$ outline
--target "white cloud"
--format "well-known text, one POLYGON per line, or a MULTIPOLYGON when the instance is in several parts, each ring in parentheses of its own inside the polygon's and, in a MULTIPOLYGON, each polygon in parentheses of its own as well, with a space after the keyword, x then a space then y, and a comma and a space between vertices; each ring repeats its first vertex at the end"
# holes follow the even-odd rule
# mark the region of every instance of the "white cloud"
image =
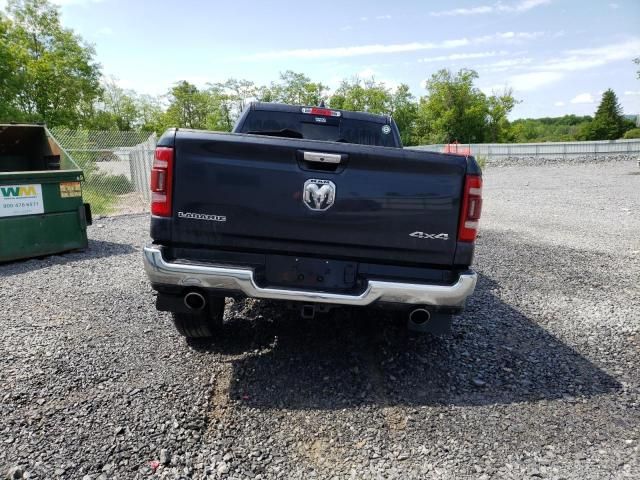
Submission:
POLYGON ((353 27, 351 25, 347 25, 342 27, 339 29, 342 31, 349 31, 353 29, 353 27))
POLYGON ((599 47, 592 48, 576 49, 568 50, 567 54, 576 56, 589 57, 603 57, 609 60, 617 60, 631 58, 637 55, 638 51, 640 51, 640 38, 635 37, 620 43, 604 45, 599 47))
POLYGON ((377 21, 378 20, 388 20, 392 18, 392 16, 390 15, 379 15, 375 17, 377 21))
POLYGON ((552 0, 524 0, 512 7, 508 6, 504 6, 500 7, 505 11, 516 11, 520 12, 529 10, 535 8, 539 6, 550 4, 552 0))
POLYGON ((551 3, 551 0, 521 0, 520 2, 512 4, 505 4, 498 2, 491 5, 483 5, 467 8, 459 8, 448 10, 430 12, 430 15, 435 17, 446 16, 464 16, 484 14, 495 13, 516 13, 528 11, 539 6, 551 3))
POLYGON ((492 72, 500 72, 526 68, 526 66, 531 64, 533 61, 533 59, 528 57, 521 57, 509 59, 501 60, 478 66, 477 68, 492 72))
POLYGON ((341 58, 375 54, 400 53, 439 49, 448 49, 491 42, 505 43, 510 44, 537 38, 545 34, 541 32, 510 32, 497 33, 469 39, 465 37, 437 42, 415 42, 400 44, 377 44, 354 46, 282 50, 258 53, 244 57, 247 60, 300 59, 335 58, 341 58))
MULTIPOLYGON (((492 71, 510 70, 527 65, 527 73, 512 75, 505 80, 510 85, 517 91, 531 91, 555 83, 564 78, 567 74, 578 71, 602 66, 615 61, 632 59, 640 49, 640 38, 633 38, 623 42, 590 48, 565 50, 560 56, 546 60, 534 65, 532 59, 524 58, 519 62, 515 59, 508 59, 495 64, 503 63, 499 66, 492 71)), ((593 97, 582 94, 573 99, 570 103, 593 103, 593 97)))
POLYGON ((430 12, 430 15, 435 17, 446 16, 451 16, 474 15, 481 14, 490 13, 494 11, 494 7, 485 5, 486 6, 481 6, 469 8, 459 8, 450 10, 440 11, 436 11, 430 12))
POLYGON ((609 7, 612 9, 617 9, 621 6, 617 3, 609 3, 609 7))
POLYGON ((510 76, 507 83, 513 87, 517 91, 528 91, 535 90, 539 88, 556 82, 560 80, 564 77, 564 74, 558 72, 542 71, 526 73, 510 76))
POLYGON ((594 99, 592 95, 590 93, 586 92, 585 93, 581 93, 577 95, 572 99, 571 98, 570 103, 575 104, 589 104, 594 103, 594 99))
POLYGON ((554 104, 554 106, 559 107, 561 107, 565 105, 565 102, 563 101, 556 101, 554 104))
POLYGON ((523 41, 534 40, 545 35, 545 33, 540 31, 534 32, 516 32, 510 31, 508 32, 504 32, 478 37, 475 38, 475 43, 483 43, 495 41, 499 41, 508 44, 521 44, 523 41))
POLYGON ((587 69, 601 66, 614 61, 629 59, 635 57, 640 49, 640 38, 634 38, 623 42, 592 48, 566 50, 563 56, 547 60, 538 66, 538 68, 550 71, 566 71, 568 72, 587 69))
POLYGON ((625 91, 623 95, 630 96, 640 95, 640 91, 625 91))
POLYGON ((298 58, 302 59, 319 58, 337 58, 376 54, 393 53, 410 52, 429 49, 442 48, 438 43, 424 43, 414 42, 403 44, 378 44, 358 46, 337 47, 327 48, 283 50, 253 54, 247 58, 251 59, 261 59, 266 60, 282 58, 298 58))
POLYGON ((485 51, 487 52, 464 53, 446 55, 440 56, 422 58, 417 61, 423 63, 437 62, 446 61, 454 61, 480 58, 493 57, 500 55, 504 55, 508 52, 504 51, 496 52, 498 51, 485 51))

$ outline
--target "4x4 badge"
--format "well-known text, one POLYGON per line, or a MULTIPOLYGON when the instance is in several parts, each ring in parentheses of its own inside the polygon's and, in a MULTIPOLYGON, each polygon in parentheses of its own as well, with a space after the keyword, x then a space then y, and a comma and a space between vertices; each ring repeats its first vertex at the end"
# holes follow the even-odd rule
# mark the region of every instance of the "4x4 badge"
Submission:
POLYGON ((417 231, 410 234, 408 235, 415 238, 424 239, 449 240, 449 237, 447 233, 432 234, 419 231, 417 231))

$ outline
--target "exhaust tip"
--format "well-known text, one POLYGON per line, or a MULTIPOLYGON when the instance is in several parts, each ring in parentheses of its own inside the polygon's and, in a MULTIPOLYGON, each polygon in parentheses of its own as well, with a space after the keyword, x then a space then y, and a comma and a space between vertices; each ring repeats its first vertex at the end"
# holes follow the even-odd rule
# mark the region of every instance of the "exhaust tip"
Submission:
POLYGON ((206 301, 203 295, 197 292, 190 292, 185 295, 184 299, 184 303, 189 310, 194 311, 199 311, 203 310, 206 304, 206 301))
POLYGON ((428 309, 422 308, 417 308, 412 310, 409 315, 409 319, 413 324, 422 326, 427 324, 431 318, 431 314, 428 309))

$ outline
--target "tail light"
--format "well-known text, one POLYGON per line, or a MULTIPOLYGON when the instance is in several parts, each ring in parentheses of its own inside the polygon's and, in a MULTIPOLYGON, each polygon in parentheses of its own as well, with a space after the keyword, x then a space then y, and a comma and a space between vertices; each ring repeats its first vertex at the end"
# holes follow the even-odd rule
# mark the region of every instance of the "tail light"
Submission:
POLYGON ((476 238, 479 226, 479 220, 481 215, 482 203, 482 177, 477 175, 466 175, 465 180, 459 228, 458 235, 458 241, 467 242, 474 242, 476 238))
POLYGON ((339 111, 318 107, 304 107, 301 109, 302 113, 320 116, 337 117, 341 117, 341 112, 339 111))
POLYGON ((152 197, 151 208, 152 215, 168 217, 171 216, 172 206, 173 165, 174 161, 174 149, 169 147, 156 147, 155 154, 151 175, 150 185, 152 197))

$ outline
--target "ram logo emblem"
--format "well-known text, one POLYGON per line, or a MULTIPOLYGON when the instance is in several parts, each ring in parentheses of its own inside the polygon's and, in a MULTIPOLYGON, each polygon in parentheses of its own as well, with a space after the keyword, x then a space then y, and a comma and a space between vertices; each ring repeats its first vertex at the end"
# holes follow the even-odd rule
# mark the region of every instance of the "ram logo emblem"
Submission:
POLYGON ((335 200, 336 191, 336 187, 334 183, 328 180, 310 179, 304 183, 303 194, 303 203, 310 209, 316 211, 322 211, 326 210, 332 206, 335 200))

